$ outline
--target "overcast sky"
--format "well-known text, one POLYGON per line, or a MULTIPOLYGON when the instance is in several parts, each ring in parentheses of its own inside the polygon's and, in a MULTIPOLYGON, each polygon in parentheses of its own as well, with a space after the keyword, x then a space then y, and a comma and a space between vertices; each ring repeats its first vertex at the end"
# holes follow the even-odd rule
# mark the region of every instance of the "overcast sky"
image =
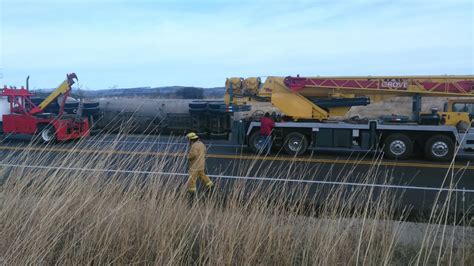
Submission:
POLYGON ((149 1, 141 0, 117 1, 97 0, 65 1, 39 0, 35 1, 1 0, 1 54, 0 63, 3 79, 1 83, 20 86, 24 84, 26 75, 32 76, 30 82, 33 88, 56 87, 64 78, 66 73, 77 72, 82 89, 98 89, 114 87, 189 85, 208 87, 223 86, 226 76, 307 75, 377 75, 474 74, 474 9, 472 1, 441 1, 435 0, 391 1, 256 1, 149 1))

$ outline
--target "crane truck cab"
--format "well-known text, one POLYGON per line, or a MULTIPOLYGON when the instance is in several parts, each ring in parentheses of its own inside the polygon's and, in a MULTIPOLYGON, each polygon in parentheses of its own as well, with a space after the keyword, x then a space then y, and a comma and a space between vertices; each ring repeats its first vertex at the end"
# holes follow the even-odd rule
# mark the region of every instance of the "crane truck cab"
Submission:
POLYGON ((474 99, 449 99, 447 103, 445 105, 445 110, 443 111, 450 112, 464 112, 468 114, 470 120, 473 121, 474 119, 474 99))

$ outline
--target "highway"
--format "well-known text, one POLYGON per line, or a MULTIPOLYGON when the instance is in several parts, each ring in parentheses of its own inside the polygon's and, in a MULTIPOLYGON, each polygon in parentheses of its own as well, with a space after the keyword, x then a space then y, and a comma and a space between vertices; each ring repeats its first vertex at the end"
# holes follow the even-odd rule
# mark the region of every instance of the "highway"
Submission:
MULTIPOLYGON (((441 198, 450 192, 456 197, 455 205, 465 211, 474 207, 474 156, 464 156, 456 160, 455 164, 430 162, 420 158, 404 161, 386 160, 375 154, 346 154, 323 152, 313 152, 301 157, 293 158, 277 151, 269 156, 260 156, 250 153, 246 149, 223 140, 210 141, 204 140, 208 148, 207 173, 224 187, 226 183, 237 180, 256 181, 268 183, 276 183, 281 182, 310 185, 315 187, 340 186, 350 189, 356 187, 367 187, 377 189, 388 189, 401 196, 401 205, 427 210, 432 207, 435 198, 440 192, 441 198)), ((0 145, 1 167, 23 167, 36 168, 47 167, 60 169, 66 167, 54 159, 58 156, 71 155, 104 154, 115 158, 133 157, 129 164, 136 160, 151 162, 160 158, 170 158, 161 170, 163 174, 172 174, 180 177, 181 184, 187 177, 185 164, 177 164, 172 162, 184 161, 188 146, 186 140, 181 137, 126 135, 102 135, 78 142, 68 142, 45 146, 29 143, 28 139, 20 138, 6 138, 0 145), (26 152, 47 154, 47 159, 33 165, 19 164, 17 159, 26 152)), ((100 169, 69 165, 69 169, 99 171, 132 171, 147 174, 150 168, 143 164, 145 169, 137 169, 130 165, 117 167, 112 163, 100 169)))

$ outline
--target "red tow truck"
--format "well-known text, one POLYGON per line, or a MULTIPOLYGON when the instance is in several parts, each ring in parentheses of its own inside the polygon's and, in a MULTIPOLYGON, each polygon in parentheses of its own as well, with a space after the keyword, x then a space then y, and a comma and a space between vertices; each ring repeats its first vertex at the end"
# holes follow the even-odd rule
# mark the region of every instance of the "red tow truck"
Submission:
POLYGON ((46 98, 38 105, 35 105, 29 97, 35 95, 28 90, 28 82, 26 88, 22 87, 19 89, 5 86, 1 92, 0 97, 8 98, 9 108, 9 112, 2 115, 2 125, 4 134, 18 134, 39 135, 39 139, 45 143, 76 139, 90 136, 88 119, 82 116, 80 111, 75 115, 64 114, 64 108, 67 99, 70 94, 72 85, 77 81, 77 77, 75 73, 67 74, 67 78, 46 98), (45 108, 61 96, 59 112, 55 114, 44 112, 45 108))

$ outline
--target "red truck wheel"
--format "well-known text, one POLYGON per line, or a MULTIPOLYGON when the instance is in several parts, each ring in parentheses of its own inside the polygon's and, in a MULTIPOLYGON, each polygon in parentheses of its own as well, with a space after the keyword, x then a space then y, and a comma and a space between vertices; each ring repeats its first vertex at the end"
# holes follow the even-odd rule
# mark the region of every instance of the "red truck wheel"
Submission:
POLYGON ((50 143, 55 141, 56 137, 56 133, 54 127, 50 125, 45 125, 47 126, 42 126, 40 129, 40 137, 42 142, 45 143, 50 143))

